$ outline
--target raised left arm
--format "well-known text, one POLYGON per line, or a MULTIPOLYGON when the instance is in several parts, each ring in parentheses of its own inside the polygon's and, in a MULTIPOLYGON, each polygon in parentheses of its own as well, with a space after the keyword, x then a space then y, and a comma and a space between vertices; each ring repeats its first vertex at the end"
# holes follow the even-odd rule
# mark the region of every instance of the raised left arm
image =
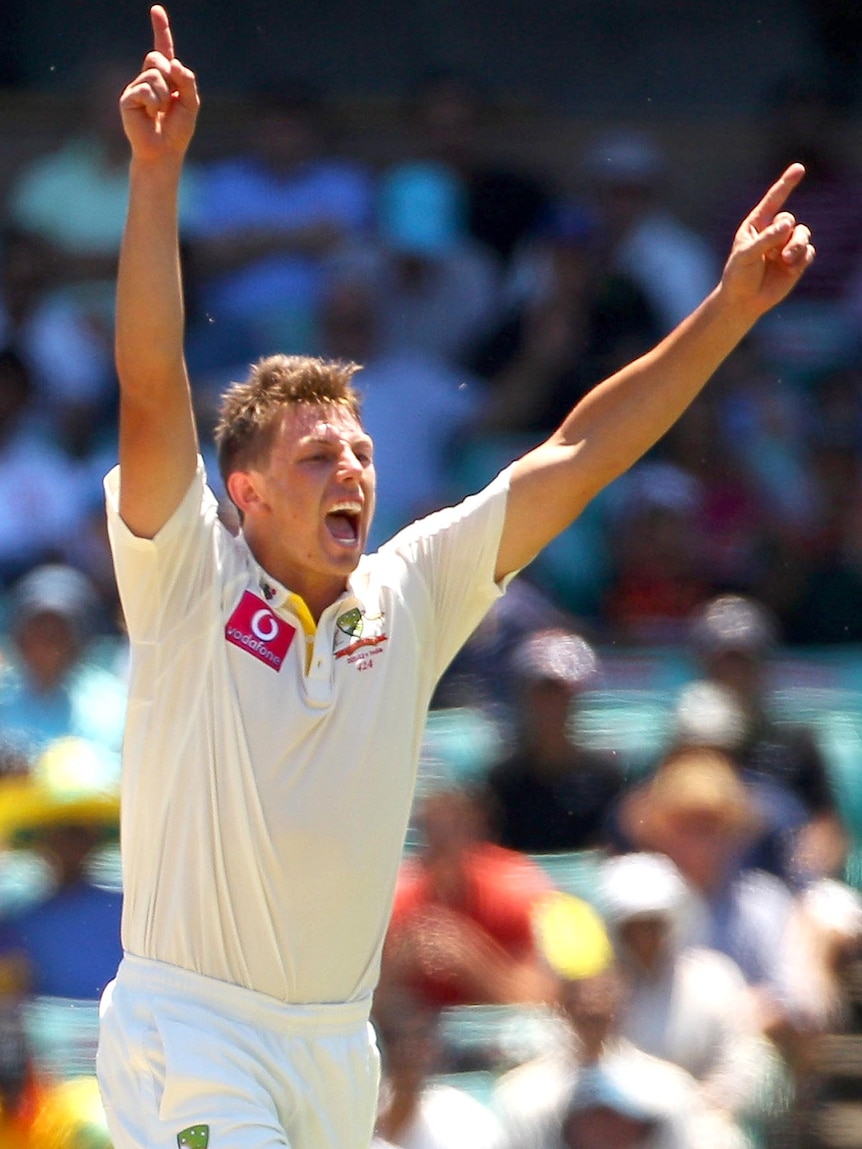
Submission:
POLYGON ((719 284, 695 311, 651 351, 601 383, 579 402, 556 432, 514 464, 496 571, 498 579, 529 563, 543 547, 570 524, 596 494, 635 463, 680 417, 719 366, 760 318, 790 292, 815 256, 809 230, 782 207, 805 173, 802 165, 791 164, 739 227, 719 284))

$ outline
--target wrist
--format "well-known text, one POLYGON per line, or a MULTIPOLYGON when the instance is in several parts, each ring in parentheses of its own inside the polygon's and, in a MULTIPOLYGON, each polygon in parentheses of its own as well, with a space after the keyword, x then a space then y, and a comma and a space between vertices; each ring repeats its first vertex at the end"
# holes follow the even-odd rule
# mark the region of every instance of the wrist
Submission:
POLYGON ((137 183, 144 183, 161 186, 167 190, 179 185, 184 164, 184 155, 167 155, 149 156, 133 154, 130 162, 129 171, 130 182, 137 183))
POLYGON ((706 306, 714 311, 715 317, 720 317, 723 325, 733 330, 740 339, 750 330, 767 310, 749 298, 733 291, 724 280, 720 280, 707 299, 706 306))

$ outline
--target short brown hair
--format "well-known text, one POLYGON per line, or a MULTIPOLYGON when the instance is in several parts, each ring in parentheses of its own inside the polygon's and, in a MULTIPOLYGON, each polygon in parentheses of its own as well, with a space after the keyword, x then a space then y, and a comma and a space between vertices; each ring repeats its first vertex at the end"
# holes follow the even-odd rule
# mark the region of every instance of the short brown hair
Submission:
POLYGON ((345 408, 359 420, 360 416, 360 398, 351 381, 360 367, 355 363, 304 356, 278 354, 260 359, 253 365, 245 382, 232 384, 223 395, 215 437, 220 472, 224 484, 232 472, 255 464, 269 449, 277 416, 287 405, 332 405, 345 408))

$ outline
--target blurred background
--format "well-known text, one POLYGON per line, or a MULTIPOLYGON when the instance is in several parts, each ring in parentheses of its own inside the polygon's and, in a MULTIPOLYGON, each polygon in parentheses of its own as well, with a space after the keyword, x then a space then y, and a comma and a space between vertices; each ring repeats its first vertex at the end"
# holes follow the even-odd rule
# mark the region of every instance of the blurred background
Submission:
MULTIPOLYGON (((413 5, 177 0, 169 7, 178 53, 197 73, 204 103, 185 175, 181 211, 190 371, 210 480, 223 498, 208 442, 221 390, 259 356, 280 351, 355 359, 380 473, 375 546, 416 516, 466 495, 551 431, 582 393, 667 333, 715 284, 737 224, 788 161, 803 160, 809 173, 791 205, 813 230, 819 258, 793 297, 762 321, 667 438, 606 492, 517 580, 443 678, 430 714, 377 1012, 386 1068, 379 1137, 412 1149, 420 1128, 392 1115, 410 1111, 440 1146, 523 1145, 533 1062, 575 1048, 563 1078, 570 1109, 548 1104, 541 1136, 590 1145, 583 1110, 617 1114, 601 1144, 749 1146, 862 1147, 862 530, 862 9, 839 0, 561 1, 416 0, 413 5), (686 1131, 619 1083, 652 1080, 629 1046, 677 1068, 704 1119, 686 1131), (678 985, 674 1037, 662 1043, 657 970, 678 985), (552 892, 574 899, 550 931, 541 923, 552 892), (712 993, 724 1017, 749 1017, 742 1035, 703 1011, 712 993), (631 941, 628 919, 651 922, 653 944, 631 941), (528 1067, 526 1095, 509 1074, 528 1067), (653 945, 665 925, 674 947, 653 945)), ((125 208, 127 152, 116 101, 151 43, 146 4, 42 0, 0 8, 0 1087, 0 1145, 92 1147, 110 1144, 92 1078, 97 1001, 119 958, 118 768, 128 654, 105 537, 100 480, 115 461, 116 391, 112 356, 113 284, 125 208)))

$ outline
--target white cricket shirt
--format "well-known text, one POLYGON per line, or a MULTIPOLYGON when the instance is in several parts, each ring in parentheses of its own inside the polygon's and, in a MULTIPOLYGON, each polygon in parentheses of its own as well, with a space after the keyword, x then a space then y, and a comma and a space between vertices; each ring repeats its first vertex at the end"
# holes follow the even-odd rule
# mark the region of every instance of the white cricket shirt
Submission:
POLYGON ((362 559, 344 596, 323 613, 306 657, 305 632, 292 595, 258 566, 245 543, 222 527, 200 463, 196 478, 176 512, 152 541, 133 536, 118 515, 119 469, 105 479, 109 532, 122 604, 131 642, 131 677, 123 757, 122 838, 124 877, 123 946, 131 954, 166 962, 295 1003, 342 1002, 370 994, 375 982, 409 813, 427 706, 438 678, 501 591, 493 577, 508 491, 507 470, 481 493, 409 527, 378 552, 362 559))

